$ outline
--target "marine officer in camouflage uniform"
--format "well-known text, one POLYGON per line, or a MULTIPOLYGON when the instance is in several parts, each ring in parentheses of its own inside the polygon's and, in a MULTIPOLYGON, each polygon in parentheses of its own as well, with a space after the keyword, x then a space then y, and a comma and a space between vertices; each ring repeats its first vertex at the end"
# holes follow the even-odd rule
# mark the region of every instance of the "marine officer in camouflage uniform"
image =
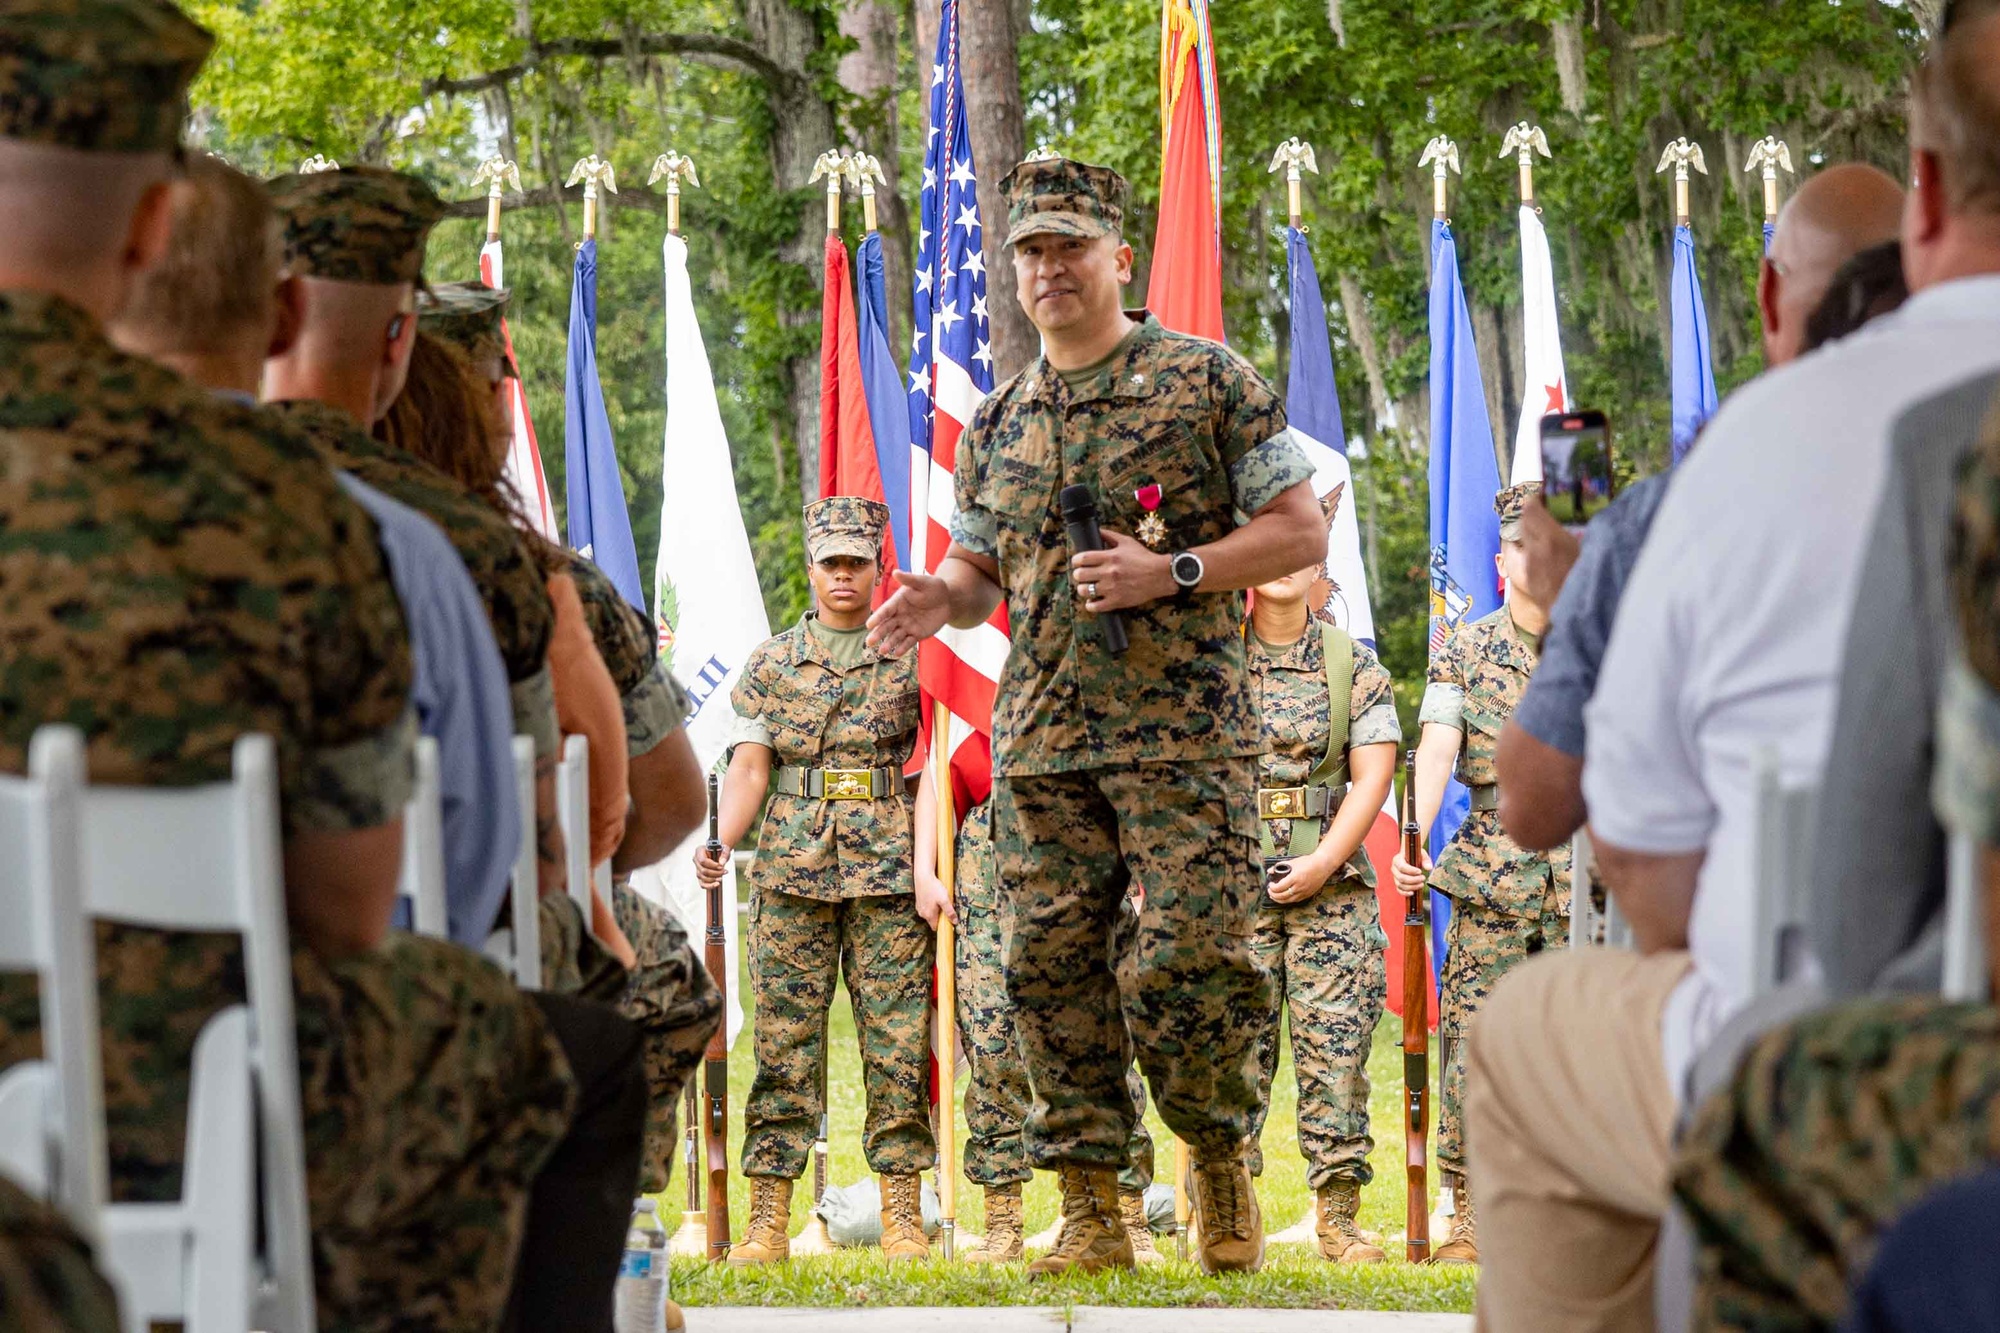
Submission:
POLYGON ((915 747, 920 714, 914 652, 885 657, 864 638, 889 512, 879 502, 845 496, 822 499, 805 510, 805 540, 816 610, 754 650, 731 697, 739 720, 719 816, 720 857, 695 853, 703 886, 715 883, 769 795, 748 880, 751 890, 750 949, 757 1073, 746 1106, 742 1167, 751 1184, 751 1219, 730 1263, 754 1264, 786 1259, 792 1184, 804 1171, 824 1106, 825 1025, 837 978, 843 978, 853 1002, 866 1092, 865 1152, 871 1169, 882 1178, 882 1251, 892 1259, 921 1259, 930 1253, 921 1218, 919 1173, 936 1163, 928 1100, 928 1016, 933 938, 915 907, 910 807, 902 775, 915 747))
MULTIPOLYGON (((707 807, 702 775, 684 731, 690 701, 659 658, 657 635, 597 565, 580 554, 532 538, 546 564, 553 562, 573 580, 595 644, 619 692, 624 716, 633 809, 613 862, 612 910, 637 960, 619 1001, 621 1010, 647 1032, 646 1065, 651 1098, 640 1178, 641 1193, 661 1193, 668 1185, 678 1134, 678 1098, 721 1015, 721 996, 676 918, 630 888, 629 870, 655 863, 697 827, 707 807)), ((511 367, 502 322, 509 295, 476 282, 439 284, 418 296, 420 328, 465 353, 470 372, 491 390, 496 422, 505 422, 504 376, 511 367)))
POLYGON ((1008 174, 1009 234, 1021 302, 1043 337, 1045 355, 982 402, 959 447, 953 544, 936 577, 897 573, 901 588, 874 616, 875 642, 898 655, 945 625, 979 626, 1007 596, 1012 644, 994 702, 994 828, 1008 944, 1006 976, 1037 1101, 1024 1131, 1031 1164, 1060 1171, 1065 1224, 1058 1248, 1029 1267, 1036 1276, 1134 1263, 1117 1204, 1116 1173, 1127 1164, 1133 1109, 1123 1081, 1134 1047, 1165 1120, 1194 1150, 1202 1264, 1211 1271, 1256 1269, 1264 1234, 1243 1150, 1257 1109, 1256 1040, 1270 1005, 1270 980, 1249 947, 1260 884, 1254 792, 1262 740, 1242 642, 1243 591, 1324 558, 1324 521, 1309 484, 1312 468, 1288 433, 1282 404, 1249 365, 1222 345, 1168 331, 1155 319, 1119 309, 1133 256, 1120 237, 1126 182, 1103 167, 1055 158, 1024 163, 1008 174), (1073 553, 1056 502, 1066 483, 1093 492, 1107 549, 1073 553), (1120 904, 1135 880, 1146 890, 1133 949, 1112 951, 1120 904), (1108 651, 1102 616, 1119 612, 1131 642, 1122 656, 1108 651))
POLYGON ((93 1266, 90 1248, 54 1210, 33 1199, 5 1178, 0 1176, 0 1333, 122 1333, 116 1296, 107 1278, 93 1266))
MULTIPOLYGON (((931 926, 946 911, 955 923, 954 954, 959 1031, 970 1074, 963 1105, 968 1131, 963 1158, 965 1177, 983 1190, 984 1232, 982 1243, 960 1257, 976 1264, 1015 1262, 1024 1256, 1023 1184, 1031 1178, 1022 1131, 1034 1099, 1020 1050, 1013 1007, 1006 993, 999 886, 994 875, 990 796, 964 815, 954 840, 955 891, 950 901, 936 875, 936 812, 932 772, 927 765, 916 803, 915 834, 918 908, 931 926)), ((1130 1146, 1131 1164, 1118 1177, 1119 1209, 1139 1263, 1162 1262, 1146 1218, 1144 1194, 1153 1182, 1154 1146, 1143 1119, 1145 1087, 1135 1067, 1126 1076, 1136 1111, 1130 1146)))
POLYGON ((1526 596, 1519 580, 1521 506, 1539 484, 1529 483, 1499 492, 1501 551, 1495 563, 1507 589, 1502 608, 1455 631, 1443 651, 1433 656, 1420 715, 1422 733, 1417 754, 1416 816, 1427 839, 1451 772, 1470 790, 1470 811, 1435 865, 1412 866, 1399 854, 1393 865, 1397 887, 1408 896, 1428 885, 1452 899, 1446 958, 1442 966, 1439 1035, 1444 1047, 1437 1158, 1444 1181, 1454 1191, 1452 1236, 1433 1253, 1436 1262, 1477 1263, 1475 1200, 1466 1172, 1463 1120, 1467 1035, 1485 1000, 1502 976, 1529 956, 1568 944, 1569 851, 1567 844, 1549 853, 1530 853, 1508 838, 1500 826, 1495 746, 1534 669, 1549 613, 1526 596))
POLYGON ((534 739, 537 767, 537 834, 542 892, 553 897, 563 886, 562 835, 555 818, 554 773, 560 743, 547 657, 555 614, 540 570, 514 528, 481 501, 433 467, 370 438, 367 431, 402 391, 416 329, 414 304, 427 238, 445 206, 429 185, 415 177, 375 167, 358 166, 313 173, 292 173, 267 183, 284 223, 288 270, 300 288, 303 310, 298 339, 267 366, 266 397, 313 438, 329 462, 435 521, 458 550, 484 601, 509 678, 515 733, 534 739))
POLYGON ((1260 1100, 1252 1134, 1260 1139, 1278 1059, 1280 1010, 1288 1010, 1298 1092, 1297 1132, 1316 1199, 1316 1230, 1320 1255, 1335 1262, 1381 1262, 1383 1249, 1363 1239, 1356 1223, 1361 1188, 1372 1179, 1366 1064, 1386 995, 1385 937, 1374 893, 1375 873, 1362 842, 1389 793, 1401 738, 1390 678, 1370 647, 1309 610, 1308 597, 1324 569, 1318 564, 1258 588, 1247 633, 1248 662, 1269 748, 1260 760, 1258 807, 1266 882, 1252 945, 1275 981, 1276 995, 1261 1042, 1260 1100))
MULTIPOLYGON (((210 47, 208 36, 161 0, 25 0, 0 11, 0 184, 0 450, 0 674, 16 683, 0 716, 0 770, 21 772, 36 727, 62 721, 83 729, 94 781, 176 787, 227 779, 236 739, 255 732, 274 739, 278 760, 316 1290, 322 1326, 345 1329, 490 1329, 510 1298, 527 1310, 558 1289, 583 1328, 609 1329, 609 1305, 577 1281, 616 1270, 617 1238, 593 1264, 518 1267, 532 1184, 571 1124, 578 1086, 546 1016, 489 964, 444 942, 385 937, 400 857, 400 808, 410 789, 411 733, 408 645, 373 526, 304 439, 278 417, 221 399, 109 344, 100 329, 161 247, 186 86, 210 47)), ((241 952, 230 938, 100 922, 97 931, 103 997, 106 1103, 114 1196, 155 1200, 180 1194, 188 1058, 205 1018, 242 995, 241 952)), ((39 1014, 32 984, 0 977, 0 1068, 40 1052, 39 1014)))

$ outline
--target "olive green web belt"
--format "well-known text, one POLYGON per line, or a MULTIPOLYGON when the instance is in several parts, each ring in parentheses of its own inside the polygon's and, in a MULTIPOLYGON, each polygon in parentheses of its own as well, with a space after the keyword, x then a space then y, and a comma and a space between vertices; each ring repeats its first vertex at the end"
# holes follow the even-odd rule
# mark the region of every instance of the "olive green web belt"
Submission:
POLYGON ((1469 787, 1469 812, 1496 811, 1499 805, 1499 790, 1497 784, 1484 784, 1469 787))
POLYGON ((1286 788, 1260 788, 1256 794, 1259 821, 1292 820, 1288 846, 1281 850, 1277 849, 1268 827, 1261 830, 1261 853, 1267 859, 1304 856, 1316 849, 1320 835, 1320 820, 1338 809, 1348 790, 1348 784, 1320 785, 1286 788))
POLYGON ((884 798, 901 790, 901 774, 895 769, 887 766, 864 769, 826 769, 787 765, 779 768, 776 777, 776 792, 785 795, 820 800, 872 800, 884 798))

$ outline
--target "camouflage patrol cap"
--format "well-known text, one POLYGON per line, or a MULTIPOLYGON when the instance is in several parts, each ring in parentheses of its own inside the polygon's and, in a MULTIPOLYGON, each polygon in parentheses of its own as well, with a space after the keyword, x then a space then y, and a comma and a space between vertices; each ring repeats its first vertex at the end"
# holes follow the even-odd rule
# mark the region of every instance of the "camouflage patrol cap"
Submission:
POLYGON ((319 172, 286 174, 267 183, 274 204, 284 221, 287 262, 293 274, 347 282, 388 286, 420 281, 425 247, 430 230, 444 214, 446 206, 429 184, 413 176, 373 166, 354 166, 319 172))
POLYGON ((1500 520, 1500 536, 1503 541, 1515 541, 1519 539, 1521 522, 1524 508, 1529 497, 1540 494, 1543 488, 1540 482, 1524 482, 1506 488, 1496 494, 1493 504, 1500 520))
POLYGON ((1064 158, 1052 157, 1026 160, 1015 167, 1001 183, 1009 206, 1009 229, 1005 245, 1012 247, 1030 235, 1047 234, 1093 238, 1120 234, 1128 185, 1123 177, 1111 169, 1064 158))
POLYGON ((0 7, 0 136, 91 152, 177 152, 186 115, 188 86, 212 49, 213 37, 164 0, 14 0, 0 7))
POLYGON ((497 359, 509 373, 519 375, 507 350, 502 320, 512 293, 490 287, 477 280, 438 284, 418 296, 419 323, 424 331, 463 350, 477 366, 497 359))
POLYGON ((845 555, 878 560, 890 515, 888 507, 880 502, 856 496, 832 496, 808 505, 804 512, 805 543, 809 560, 815 563, 830 556, 845 555))

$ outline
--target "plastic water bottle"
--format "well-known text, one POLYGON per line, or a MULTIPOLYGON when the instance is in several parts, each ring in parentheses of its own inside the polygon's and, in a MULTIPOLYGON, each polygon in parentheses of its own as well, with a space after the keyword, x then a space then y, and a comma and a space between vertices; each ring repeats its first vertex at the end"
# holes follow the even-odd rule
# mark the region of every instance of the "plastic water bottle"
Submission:
POLYGON ((653 1199, 642 1198, 635 1201, 635 1212, 628 1235, 615 1292, 615 1333, 665 1333, 670 1264, 666 1252, 666 1234, 653 1199))

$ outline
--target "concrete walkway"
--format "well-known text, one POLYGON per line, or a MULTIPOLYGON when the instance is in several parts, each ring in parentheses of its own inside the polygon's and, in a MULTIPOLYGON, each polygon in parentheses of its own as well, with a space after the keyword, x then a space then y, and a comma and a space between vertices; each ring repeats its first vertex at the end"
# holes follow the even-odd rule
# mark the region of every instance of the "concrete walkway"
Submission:
POLYGON ((984 1307, 841 1309, 711 1307, 687 1309, 687 1333, 890 1333, 1155 1333, 1470 1333, 1470 1316, 1367 1312, 1173 1308, 1078 1308, 1066 1319, 1060 1309, 1029 1307, 984 1307))

